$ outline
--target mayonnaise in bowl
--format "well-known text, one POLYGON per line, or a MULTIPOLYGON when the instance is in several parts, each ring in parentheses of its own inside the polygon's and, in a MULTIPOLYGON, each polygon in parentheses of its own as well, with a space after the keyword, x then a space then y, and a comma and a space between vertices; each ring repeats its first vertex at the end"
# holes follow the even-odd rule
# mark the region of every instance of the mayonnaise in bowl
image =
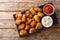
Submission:
POLYGON ((41 21, 42 25, 47 28, 51 27, 53 23, 53 19, 49 16, 44 16, 41 21))

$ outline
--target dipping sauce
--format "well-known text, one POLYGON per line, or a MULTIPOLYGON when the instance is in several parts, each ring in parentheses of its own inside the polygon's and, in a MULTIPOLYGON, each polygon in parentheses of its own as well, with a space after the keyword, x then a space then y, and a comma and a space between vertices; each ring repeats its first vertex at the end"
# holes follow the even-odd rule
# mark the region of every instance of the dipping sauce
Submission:
POLYGON ((53 14, 55 10, 53 6, 54 5, 48 4, 46 5, 45 5, 43 10, 45 14, 49 15, 53 14))
POLYGON ((48 5, 46 6, 45 6, 44 10, 47 14, 51 14, 53 11, 53 10, 52 6, 48 5))
POLYGON ((41 22, 43 26, 47 28, 52 26, 53 22, 52 18, 49 16, 45 16, 43 17, 41 22))

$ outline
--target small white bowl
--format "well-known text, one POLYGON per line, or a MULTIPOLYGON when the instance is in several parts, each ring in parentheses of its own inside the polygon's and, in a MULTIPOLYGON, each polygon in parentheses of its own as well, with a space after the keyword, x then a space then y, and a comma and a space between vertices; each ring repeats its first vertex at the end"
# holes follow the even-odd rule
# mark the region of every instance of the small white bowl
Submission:
POLYGON ((51 4, 46 4, 43 8, 43 10, 44 14, 49 15, 53 15, 55 11, 55 9, 53 5, 51 4), (53 8, 53 12, 50 14, 45 13, 44 10, 45 6, 46 6, 49 5, 53 8))
POLYGON ((53 19, 49 16, 44 16, 41 21, 42 25, 46 28, 48 28, 52 26, 53 24, 53 19))

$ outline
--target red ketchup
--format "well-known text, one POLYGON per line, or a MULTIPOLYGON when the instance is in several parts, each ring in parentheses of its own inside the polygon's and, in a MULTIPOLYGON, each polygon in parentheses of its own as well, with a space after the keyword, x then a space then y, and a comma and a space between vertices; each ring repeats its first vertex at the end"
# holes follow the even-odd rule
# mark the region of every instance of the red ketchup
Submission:
POLYGON ((49 5, 46 5, 44 9, 44 12, 47 14, 51 14, 53 11, 53 7, 49 5))

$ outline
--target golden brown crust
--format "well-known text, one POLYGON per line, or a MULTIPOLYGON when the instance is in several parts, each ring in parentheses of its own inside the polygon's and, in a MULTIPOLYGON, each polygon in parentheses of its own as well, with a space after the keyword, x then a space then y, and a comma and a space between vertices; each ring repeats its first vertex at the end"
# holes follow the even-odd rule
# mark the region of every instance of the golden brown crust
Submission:
POLYGON ((25 22, 26 21, 26 17, 24 13, 22 17, 22 22, 25 22))
POLYGON ((26 25, 25 30, 29 30, 30 29, 30 25, 26 25))
POLYGON ((32 15, 35 15, 36 13, 37 12, 33 9, 35 8, 30 8, 30 11, 32 15))
POLYGON ((42 28, 42 24, 41 23, 37 23, 36 27, 34 28, 37 29, 41 29, 42 28))
POLYGON ((38 15, 34 15, 33 19, 35 19, 35 21, 39 20, 40 19, 38 15))
POLYGON ((24 36, 28 34, 26 30, 21 30, 20 32, 20 36, 24 36))
POLYGON ((19 25, 18 27, 19 31, 20 29, 24 29, 25 25, 24 23, 23 23, 19 25))
POLYGON ((33 15, 31 14, 27 17, 32 19, 33 17, 33 15))
POLYGON ((35 28, 34 28, 30 28, 29 33, 31 34, 37 31, 36 30, 35 28))
POLYGON ((27 18, 26 24, 30 24, 32 20, 33 19, 27 18))
POLYGON ((36 21, 33 21, 30 23, 31 27, 35 27, 36 23, 36 21))
POLYGON ((37 14, 40 18, 44 16, 44 14, 40 12, 37 13, 37 14))
POLYGON ((33 9, 36 11, 41 12, 42 12, 42 9, 37 7, 33 9))
POLYGON ((26 13, 25 14, 27 18, 31 13, 30 12, 30 11, 26 11, 26 13))
POLYGON ((16 19, 15 23, 18 25, 22 22, 21 21, 20 19, 16 19))
POLYGON ((17 13, 15 17, 20 19, 22 17, 22 13, 20 11, 18 14, 17 13))

